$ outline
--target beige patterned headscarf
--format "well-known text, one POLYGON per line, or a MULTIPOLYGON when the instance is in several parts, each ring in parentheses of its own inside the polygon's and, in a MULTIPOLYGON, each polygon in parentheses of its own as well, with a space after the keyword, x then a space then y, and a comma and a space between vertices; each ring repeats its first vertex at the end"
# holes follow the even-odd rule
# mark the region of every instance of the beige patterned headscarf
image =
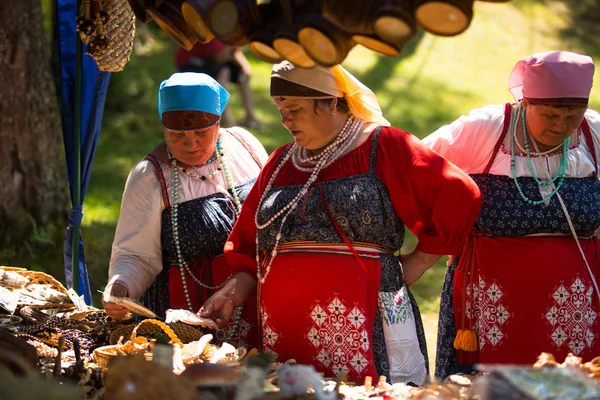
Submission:
MULTIPOLYGON (((309 95, 297 94, 296 97, 300 97, 318 99, 336 97, 344 97, 353 116, 364 121, 377 123, 386 126, 391 125, 383 116, 380 106, 374 93, 340 65, 329 68, 318 66, 309 69, 298 67, 288 61, 284 61, 273 66, 271 78, 279 78, 311 89, 321 93, 309 95)), ((275 93, 271 90, 271 96, 295 97, 280 93, 275 93)))

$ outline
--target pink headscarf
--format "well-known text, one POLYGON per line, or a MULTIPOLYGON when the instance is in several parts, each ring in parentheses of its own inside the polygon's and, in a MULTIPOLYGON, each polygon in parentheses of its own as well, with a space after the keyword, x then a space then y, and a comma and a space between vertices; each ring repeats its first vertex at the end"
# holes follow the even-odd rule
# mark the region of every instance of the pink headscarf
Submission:
MULTIPOLYGON (((593 78, 595 66, 591 57, 570 52, 562 51, 553 51, 533 54, 517 62, 509 77, 509 90, 517 101, 524 99, 560 99, 571 98, 584 100, 576 105, 585 105, 590 94, 593 83, 593 78)), ((556 102, 563 104, 565 102, 556 102)))

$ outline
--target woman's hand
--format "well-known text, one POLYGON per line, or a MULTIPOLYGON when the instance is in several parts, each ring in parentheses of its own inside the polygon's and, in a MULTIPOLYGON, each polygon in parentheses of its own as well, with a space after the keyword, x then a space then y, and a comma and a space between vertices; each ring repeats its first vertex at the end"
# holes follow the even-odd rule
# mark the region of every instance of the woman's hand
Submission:
POLYGON ((114 320, 118 321, 124 318, 128 311, 127 309, 120 306, 114 303, 107 301, 111 295, 117 297, 128 297, 128 290, 125 284, 117 280, 112 284, 106 287, 102 299, 102 303, 105 310, 110 317, 114 320))
POLYGON ((453 265, 457 262, 457 256, 455 255, 448 255, 448 259, 446 263, 446 266, 449 267, 453 265))
POLYGON ((415 282, 433 265, 441 258, 441 256, 432 254, 425 253, 415 250, 410 253, 402 254, 400 258, 404 275, 404 281, 407 286, 411 286, 415 282))
POLYGON ((240 272, 233 275, 231 279, 218 291, 211 296, 204 304, 198 312, 201 317, 210 318, 214 320, 220 328, 224 328, 230 321, 235 309, 246 302, 246 300, 256 291, 256 281, 252 276, 244 272, 240 272))

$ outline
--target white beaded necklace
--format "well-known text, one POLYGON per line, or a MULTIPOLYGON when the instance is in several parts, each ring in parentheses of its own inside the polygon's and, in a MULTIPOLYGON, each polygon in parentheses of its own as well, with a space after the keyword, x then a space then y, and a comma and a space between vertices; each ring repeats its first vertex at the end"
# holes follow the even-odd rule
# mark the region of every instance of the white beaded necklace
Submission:
POLYGON ((350 117, 346 122, 335 140, 317 155, 311 157, 307 157, 307 150, 302 147, 297 147, 292 155, 292 161, 294 166, 299 170, 305 172, 312 172, 318 161, 322 159, 329 159, 326 163, 321 166, 321 169, 328 167, 338 157, 331 157, 331 154, 343 154, 352 143, 358 134, 362 129, 365 124, 361 121, 350 117))
MULTIPOLYGON (((190 311, 194 312, 185 276, 186 271, 198 285, 210 290, 217 290, 224 286, 227 281, 231 278, 232 274, 221 284, 216 286, 205 285, 201 280, 196 277, 190 269, 188 263, 183 258, 179 239, 178 218, 179 190, 179 165, 177 160, 167 147, 167 153, 171 162, 172 172, 173 199, 171 208, 172 230, 176 249, 179 268, 182 280, 182 284, 187 304, 190 311)), ((220 148, 220 139, 218 139, 216 155, 219 163, 226 176, 227 184, 231 189, 238 214, 241 209, 241 204, 232 181, 231 175, 224 160, 222 152, 220 148)))
POLYGON ((314 166, 305 168, 299 165, 299 160, 296 161, 292 160, 295 167, 300 170, 311 173, 307 181, 299 192, 293 199, 266 222, 262 224, 258 222, 258 214, 265 198, 271 189, 276 177, 281 169, 287 162, 290 158, 295 157, 300 158, 299 154, 303 149, 295 143, 293 144, 286 155, 277 166, 270 179, 259 201, 255 216, 255 225, 258 231, 266 228, 276 221, 282 215, 281 223, 276 237, 274 246, 267 263, 264 276, 261 272, 259 250, 259 236, 257 231, 256 238, 256 251, 257 277, 261 285, 264 284, 276 256, 279 243, 282 238, 282 230, 287 218, 297 207, 299 200, 307 194, 309 188, 317 179, 319 172, 324 168, 340 157, 344 152, 354 141, 362 131, 365 123, 350 116, 344 125, 337 137, 331 145, 327 146, 325 150, 313 157, 305 157, 303 160, 308 163, 314 163, 314 166))
MULTIPOLYGON (((513 137, 515 142, 521 153, 527 154, 527 150, 522 147, 517 137, 517 128, 519 124, 522 108, 520 104, 517 108, 517 114, 515 124, 513 128, 513 137)), ((549 150, 542 152, 529 152, 529 156, 544 156, 549 154, 554 153, 561 149, 563 147, 563 143, 560 144, 553 148, 549 150)), ((524 134, 528 134, 525 131, 524 134)))

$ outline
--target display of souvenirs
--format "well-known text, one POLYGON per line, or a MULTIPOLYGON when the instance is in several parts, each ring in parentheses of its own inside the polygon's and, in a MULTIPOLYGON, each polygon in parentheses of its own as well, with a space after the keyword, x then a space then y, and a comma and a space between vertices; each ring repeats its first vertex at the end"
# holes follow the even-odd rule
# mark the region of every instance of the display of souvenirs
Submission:
POLYGON ((328 379, 321 376, 311 365, 296 365, 294 359, 279 363, 254 349, 237 348, 227 343, 217 343, 213 336, 216 330, 215 322, 184 310, 168 310, 165 321, 149 317, 154 314, 133 299, 114 299, 137 315, 129 314, 122 321, 112 321, 103 310, 86 306, 78 297, 50 275, 20 268, 0 267, 0 322, 0 399, 34 399, 44 392, 45 398, 116 399, 159 399, 276 400, 290 398, 312 400, 408 399, 447 400, 472 399, 492 400, 501 399, 600 399, 600 356, 588 361, 572 355, 560 362, 551 353, 542 353, 531 367, 479 366, 478 373, 471 375, 452 375, 444 381, 415 387, 404 384, 389 384, 385 377, 368 377, 362 382, 346 382, 344 376, 328 379), (33 386, 31 394, 22 388, 33 386))

